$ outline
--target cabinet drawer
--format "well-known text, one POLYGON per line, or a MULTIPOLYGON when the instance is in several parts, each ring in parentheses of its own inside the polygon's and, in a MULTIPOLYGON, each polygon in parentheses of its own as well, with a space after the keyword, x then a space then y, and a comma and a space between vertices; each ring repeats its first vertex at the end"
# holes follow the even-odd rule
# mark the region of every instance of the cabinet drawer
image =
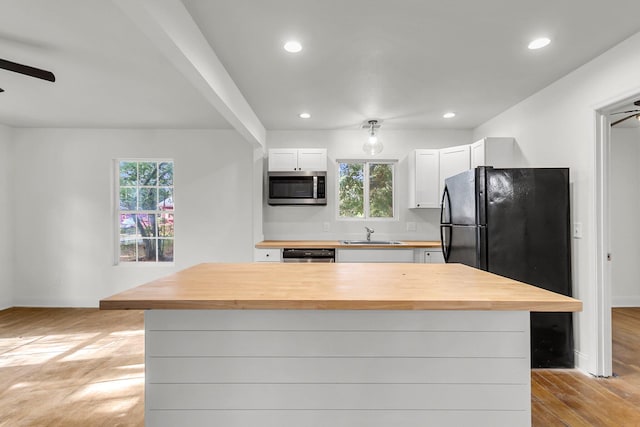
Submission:
POLYGON ((282 259, 281 253, 281 249, 254 249, 254 261, 259 262, 280 262, 282 259))

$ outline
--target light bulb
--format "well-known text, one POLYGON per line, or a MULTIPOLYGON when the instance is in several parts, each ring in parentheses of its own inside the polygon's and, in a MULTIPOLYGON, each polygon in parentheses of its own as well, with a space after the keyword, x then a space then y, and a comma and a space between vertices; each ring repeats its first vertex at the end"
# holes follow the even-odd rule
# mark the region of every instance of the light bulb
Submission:
POLYGON ((363 145, 363 150, 366 154, 373 155, 379 154, 383 149, 383 145, 380 139, 377 135, 373 134, 368 137, 367 141, 363 145))
POLYGON ((376 126, 380 127, 379 126, 379 120, 372 119, 368 120, 369 130, 369 134, 368 138, 362 147, 364 152, 370 155, 375 155, 381 152, 383 148, 382 142, 376 132, 376 126))
POLYGON ((284 48, 287 52, 293 53, 297 53, 301 51, 302 50, 302 46, 300 42, 294 40, 290 40, 285 43, 284 48))
POLYGON ((545 37, 544 37, 533 40, 529 43, 528 48, 532 50, 534 50, 542 48, 550 44, 550 39, 545 37))

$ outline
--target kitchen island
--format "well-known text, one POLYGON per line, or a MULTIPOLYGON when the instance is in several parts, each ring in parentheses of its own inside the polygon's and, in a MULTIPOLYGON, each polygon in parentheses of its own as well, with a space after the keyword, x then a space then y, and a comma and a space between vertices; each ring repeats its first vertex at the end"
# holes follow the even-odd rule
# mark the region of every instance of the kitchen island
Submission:
POLYGON ((308 264, 252 263, 248 264, 202 264, 102 300, 101 309, 145 309, 145 359, 146 367, 145 418, 147 426, 192 425, 241 426, 423 426, 427 425, 524 426, 531 425, 530 400, 529 311, 580 311, 580 301, 459 264, 308 264))

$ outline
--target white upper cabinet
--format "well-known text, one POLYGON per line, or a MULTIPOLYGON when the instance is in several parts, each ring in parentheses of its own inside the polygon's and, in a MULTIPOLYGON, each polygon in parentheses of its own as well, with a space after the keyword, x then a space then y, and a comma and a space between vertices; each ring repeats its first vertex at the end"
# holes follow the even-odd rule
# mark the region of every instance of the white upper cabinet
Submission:
POLYGON ((479 166, 491 166, 498 168, 518 167, 516 146, 514 138, 508 137, 487 137, 469 145, 464 145, 439 149, 417 149, 409 155, 408 161, 409 179, 409 208, 439 208, 446 178, 479 166))
POLYGON ((409 208, 438 208, 440 201, 439 184, 438 186, 440 162, 439 155, 440 150, 434 149, 416 149, 409 157, 409 180, 409 208))
POLYGON ((327 171, 327 149, 298 149, 298 170, 307 171, 327 171))
POLYGON ((297 155, 298 157, 297 149, 268 149, 268 171, 293 171, 297 170, 297 155))
POLYGON ((471 144, 470 149, 471 169, 480 166, 491 166, 497 168, 503 168, 516 167, 515 150, 515 143, 514 138, 508 137, 488 137, 471 144))
POLYGON ((444 180, 449 177, 468 170, 470 169, 470 145, 462 145, 464 146, 459 146, 444 148, 439 150, 440 159, 439 184, 439 194, 441 194, 444 189, 444 180))
POLYGON ((327 171, 327 150, 322 148, 314 149, 302 149, 289 148, 285 149, 268 149, 268 171, 327 171))

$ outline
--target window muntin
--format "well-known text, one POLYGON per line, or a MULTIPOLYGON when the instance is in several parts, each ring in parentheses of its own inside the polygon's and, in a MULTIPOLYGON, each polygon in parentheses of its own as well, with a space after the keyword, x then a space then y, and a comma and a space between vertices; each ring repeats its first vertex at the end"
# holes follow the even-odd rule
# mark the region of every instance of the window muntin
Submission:
POLYGON ((338 213, 338 219, 395 219, 394 198, 394 184, 395 162, 378 162, 359 160, 351 161, 338 161, 338 195, 337 199, 338 213))
POLYGON ((119 263, 161 263, 174 261, 174 175, 174 166, 172 160, 119 160, 117 164, 118 190, 118 251, 117 258, 119 263))

